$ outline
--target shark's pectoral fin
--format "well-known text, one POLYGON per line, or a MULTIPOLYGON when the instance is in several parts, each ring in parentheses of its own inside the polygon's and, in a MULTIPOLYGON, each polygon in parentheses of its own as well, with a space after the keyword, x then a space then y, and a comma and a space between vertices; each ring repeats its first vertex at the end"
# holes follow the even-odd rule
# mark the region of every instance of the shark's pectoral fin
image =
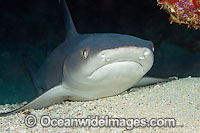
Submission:
POLYGON ((57 85, 59 86, 56 86, 50 89, 46 92, 40 96, 36 98, 36 99, 31 102, 30 103, 26 108, 34 109, 38 109, 49 106, 58 102, 63 102, 61 101, 67 100, 70 95, 69 91, 61 85, 57 85))
POLYGON ((4 116, 14 113, 27 109, 40 109, 51 105, 56 103, 61 102, 65 100, 69 99, 69 91, 67 89, 63 88, 63 86, 61 85, 59 85, 57 86, 53 88, 52 88, 46 92, 29 103, 25 105, 10 112, 2 113, 0 113, 0 117, 3 116, 4 116))
POLYGON ((136 87, 137 87, 149 85, 162 82, 167 82, 172 80, 170 79, 164 79, 160 78, 148 77, 144 77, 135 85, 133 86, 136 87))

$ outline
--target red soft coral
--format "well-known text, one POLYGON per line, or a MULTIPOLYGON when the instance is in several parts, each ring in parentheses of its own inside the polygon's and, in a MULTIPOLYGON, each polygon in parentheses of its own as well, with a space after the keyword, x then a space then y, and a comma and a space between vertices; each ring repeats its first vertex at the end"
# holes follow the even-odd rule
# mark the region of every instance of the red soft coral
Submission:
POLYGON ((170 16, 170 21, 173 22, 179 23, 188 24, 188 27, 192 26, 196 29, 200 29, 200 0, 157 0, 159 5, 161 5, 161 8, 163 8, 169 12, 170 16))

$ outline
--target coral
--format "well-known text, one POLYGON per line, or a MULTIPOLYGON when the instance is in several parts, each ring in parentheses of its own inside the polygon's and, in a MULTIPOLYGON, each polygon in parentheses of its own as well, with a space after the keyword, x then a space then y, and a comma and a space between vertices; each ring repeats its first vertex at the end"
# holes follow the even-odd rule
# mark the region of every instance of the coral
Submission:
POLYGON ((181 24, 187 24, 189 28, 191 26, 195 28, 196 29, 200 29, 200 0, 157 0, 159 5, 161 5, 161 8, 164 8, 170 15, 170 19, 171 23, 174 22, 181 24))

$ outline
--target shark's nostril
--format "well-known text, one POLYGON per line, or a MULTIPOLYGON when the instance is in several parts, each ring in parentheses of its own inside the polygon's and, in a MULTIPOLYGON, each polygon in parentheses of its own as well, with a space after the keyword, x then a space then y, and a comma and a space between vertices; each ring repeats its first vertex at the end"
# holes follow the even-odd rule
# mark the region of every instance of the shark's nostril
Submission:
POLYGON ((111 58, 105 56, 107 55, 103 54, 100 56, 102 57, 102 61, 107 62, 111 61, 111 58))
POLYGON ((106 57, 105 54, 102 54, 102 58, 105 58, 106 57))
POLYGON ((139 60, 144 60, 144 56, 141 56, 140 55, 139 60))
POLYGON ((111 61, 111 58, 105 58, 106 63, 107 62, 111 61))

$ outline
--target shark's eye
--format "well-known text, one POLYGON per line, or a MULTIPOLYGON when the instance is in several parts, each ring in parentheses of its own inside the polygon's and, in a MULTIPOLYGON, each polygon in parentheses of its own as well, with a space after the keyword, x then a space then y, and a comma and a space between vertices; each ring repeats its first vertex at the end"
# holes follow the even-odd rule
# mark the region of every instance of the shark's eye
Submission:
POLYGON ((87 59, 88 55, 88 50, 84 48, 83 50, 82 48, 82 56, 85 58, 83 59, 87 59))

